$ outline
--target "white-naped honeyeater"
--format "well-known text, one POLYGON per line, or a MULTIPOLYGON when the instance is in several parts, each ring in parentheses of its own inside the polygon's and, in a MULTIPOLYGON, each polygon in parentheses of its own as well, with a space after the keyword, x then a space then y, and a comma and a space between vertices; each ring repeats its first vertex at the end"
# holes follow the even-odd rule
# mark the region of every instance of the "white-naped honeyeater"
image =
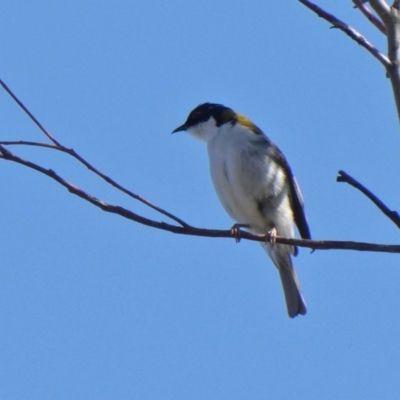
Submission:
MULTIPOLYGON (((204 103, 192 110, 187 118, 186 122, 172 132, 186 131, 195 137, 206 142, 208 151, 211 176, 217 194, 225 210, 236 222, 238 226, 247 228, 251 233, 261 234, 267 233, 293 239, 295 223, 302 239, 311 239, 309 227, 305 216, 302 195, 289 165, 281 151, 259 128, 244 116, 220 104, 204 103)), ((306 315, 306 305, 300 291, 300 286, 290 255, 297 255, 297 247, 275 243, 271 240, 261 244, 279 271, 289 316, 293 318, 299 314, 306 315)))

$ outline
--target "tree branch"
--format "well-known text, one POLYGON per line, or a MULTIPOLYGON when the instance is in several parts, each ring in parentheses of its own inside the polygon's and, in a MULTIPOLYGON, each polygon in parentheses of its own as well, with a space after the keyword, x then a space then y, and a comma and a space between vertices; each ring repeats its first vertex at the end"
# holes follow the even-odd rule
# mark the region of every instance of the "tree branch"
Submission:
MULTIPOLYGON (((39 172, 49 177, 64 187, 71 193, 85 200, 104 211, 119 215, 133 221, 147 226, 177 234, 217 238, 230 238, 237 239, 237 233, 231 229, 227 230, 203 229, 187 225, 183 226, 172 225, 164 222, 155 221, 141 216, 123 207, 112 205, 91 195, 74 185, 68 182, 53 170, 45 168, 37 164, 19 157, 15 155, 0 144, 0 159, 14 162, 39 172)), ((277 236, 276 243, 291 245, 308 248, 315 250, 323 250, 334 249, 394 253, 400 253, 400 245, 389 245, 347 241, 322 241, 285 238, 277 236)), ((239 239, 262 242, 270 241, 270 234, 258 235, 242 230, 239 233, 239 239)))
POLYGON ((382 20, 386 28, 388 44, 388 54, 391 65, 387 68, 387 72, 390 79, 395 100, 399 120, 400 122, 400 24, 399 5, 396 0, 391 8, 384 0, 370 0, 370 5, 372 7, 382 20))
MULTIPOLYGON (((400 122, 400 10, 400 0, 394 0, 393 4, 391 7, 383 0, 368 0, 371 6, 381 19, 384 25, 388 43, 388 58, 380 52, 360 34, 356 30, 308 0, 298 0, 304 5, 316 13, 319 17, 323 18, 329 22, 335 27, 341 30, 371 53, 386 68, 387 74, 390 79, 395 100, 399 122, 400 122)), ((369 20, 382 31, 379 20, 374 17, 364 5, 362 0, 352 0, 369 20)))
POLYGON ((299 2, 306 6, 314 12, 320 17, 332 24, 334 28, 338 28, 367 50, 371 54, 387 69, 393 66, 390 59, 383 54, 372 44, 368 40, 352 27, 321 8, 315 4, 308 0, 299 0, 299 2))
POLYGON ((23 110, 29 117, 39 128, 54 144, 58 146, 60 145, 57 141, 42 125, 34 116, 17 97, 5 83, 4 81, 0 79, 0 84, 4 89, 13 99, 23 110))
POLYGON ((386 30, 385 26, 380 19, 377 18, 375 14, 373 14, 369 8, 365 5, 365 1, 361 0, 353 0, 353 4, 354 3, 356 8, 358 8, 369 21, 382 33, 386 35, 386 30))
MULTIPOLYGON (((244 239, 253 241, 264 242, 270 240, 270 234, 262 235, 253 234, 247 231, 239 231, 231 229, 227 230, 201 229, 191 226, 177 217, 123 187, 94 167, 72 149, 67 148, 54 139, 7 86, 0 79, 0 84, 51 141, 52 144, 22 140, 18 141, 0 141, 0 159, 17 163, 47 176, 66 188, 69 192, 83 199, 104 211, 119 215, 125 218, 150 227, 178 234, 218 238, 225 238, 244 239), (91 195, 74 185, 68 182, 53 170, 45 168, 28 160, 23 159, 9 151, 5 146, 20 145, 41 147, 62 152, 71 156, 113 186, 124 193, 177 222, 179 226, 153 220, 141 216, 123 207, 109 204, 91 195)), ((386 245, 347 241, 320 241, 279 237, 275 237, 277 243, 309 248, 313 250, 320 250, 337 249, 379 252, 400 253, 400 245, 386 245)))
POLYGON ((4 145, 25 145, 43 147, 63 152, 68 154, 84 165, 90 170, 114 187, 119 190, 138 201, 166 216, 183 226, 188 226, 188 224, 181 219, 177 217, 165 210, 153 204, 149 201, 125 188, 93 166, 76 152, 72 149, 68 149, 55 139, 44 127, 22 102, 0 78, 0 84, 12 98, 16 102, 35 124, 45 135, 48 138, 53 142, 54 145, 29 141, 1 141, 0 143, 4 145))
POLYGON ((385 20, 385 19, 390 12, 390 6, 383 0, 371 0, 373 1, 369 1, 369 2, 371 6, 377 13, 384 22, 385 20))
POLYGON ((400 215, 395 211, 391 210, 375 195, 368 189, 363 185, 344 171, 340 170, 338 173, 337 182, 344 182, 354 187, 360 191, 372 201, 400 230, 400 215))

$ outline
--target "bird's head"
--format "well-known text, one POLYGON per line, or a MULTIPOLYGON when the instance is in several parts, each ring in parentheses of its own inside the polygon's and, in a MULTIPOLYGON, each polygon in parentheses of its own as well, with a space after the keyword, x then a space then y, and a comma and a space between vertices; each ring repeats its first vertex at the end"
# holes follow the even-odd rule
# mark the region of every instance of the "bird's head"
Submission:
POLYGON ((187 131, 195 137, 206 141, 217 131, 219 127, 228 122, 236 120, 237 115, 233 110, 220 104, 210 103, 205 103, 198 106, 190 112, 184 124, 175 129, 172 133, 175 133, 181 131, 187 131))
POLYGON ((210 139, 216 134, 219 128, 225 124, 230 123, 234 126, 236 125, 243 128, 252 134, 263 135, 262 131, 247 118, 241 114, 237 113, 230 108, 217 103, 205 103, 198 106, 190 112, 185 123, 175 129, 172 133, 183 131, 187 131, 195 137, 207 142, 210 139))

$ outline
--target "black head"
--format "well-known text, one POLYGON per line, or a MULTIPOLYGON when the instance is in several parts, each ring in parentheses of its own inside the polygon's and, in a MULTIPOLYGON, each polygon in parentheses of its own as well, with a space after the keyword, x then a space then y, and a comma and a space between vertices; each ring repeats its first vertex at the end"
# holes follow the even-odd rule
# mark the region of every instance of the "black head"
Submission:
POLYGON ((233 110, 220 104, 210 103, 205 103, 198 106, 193 110, 190 113, 185 123, 174 130, 172 133, 183 131, 200 123, 208 121, 212 116, 216 122, 216 126, 220 126, 227 122, 235 120, 236 114, 233 110))

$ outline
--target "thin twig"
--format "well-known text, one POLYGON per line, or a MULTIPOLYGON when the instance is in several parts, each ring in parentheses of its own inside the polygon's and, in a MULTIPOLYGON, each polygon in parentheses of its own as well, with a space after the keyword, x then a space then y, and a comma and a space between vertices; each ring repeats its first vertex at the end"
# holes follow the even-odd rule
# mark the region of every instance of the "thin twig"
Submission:
POLYGON ((313 3, 308 0, 299 0, 299 2, 306 6, 314 12, 320 17, 326 20, 331 23, 333 27, 338 28, 363 47, 379 61, 387 69, 393 66, 388 57, 381 53, 380 51, 355 29, 313 3))
POLYGON ((4 89, 13 99, 23 110, 29 117, 39 128, 55 145, 59 146, 60 144, 44 127, 36 118, 26 107, 17 97, 5 83, 4 81, 0 79, 0 84, 4 89))
POLYGON ((395 211, 391 210, 375 195, 368 189, 363 185, 344 171, 340 170, 338 173, 337 182, 344 182, 354 187, 360 191, 372 201, 398 228, 400 228, 400 215, 395 211))
POLYGON ((90 170, 99 176, 114 187, 131 197, 141 202, 151 208, 157 211, 173 220, 183 226, 190 226, 186 222, 165 210, 153 204, 147 200, 140 196, 134 193, 120 185, 112 179, 104 174, 100 171, 95 168, 72 149, 69 149, 61 145, 55 145, 38 142, 26 141, 20 140, 22 141, 0 141, 0 145, 23 145, 41 147, 47 148, 65 153, 70 155, 76 159, 84 165, 90 170))
MULTIPOLYGON (((237 232, 233 232, 232 229, 226 230, 217 230, 197 228, 192 226, 178 226, 152 220, 141 216, 125 208, 109 204, 95 197, 90 195, 76 186, 68 182, 53 170, 45 168, 37 164, 21 158, 15 155, 0 144, 0 159, 11 161, 25 166, 41 173, 51 178, 63 186, 71 193, 89 202, 104 211, 119 215, 123 217, 141 224, 162 230, 178 234, 206 237, 219 238, 230 238, 237 239, 237 232)), ((277 243, 309 248, 315 250, 324 250, 335 249, 364 251, 394 253, 400 253, 400 245, 385 245, 359 242, 345 241, 321 241, 284 238, 279 236, 275 238, 277 243)), ((240 233, 240 239, 260 242, 264 242, 270 239, 269 234, 263 235, 256 235, 242 230, 240 233)))
POLYGON ((368 8, 364 1, 360 0, 352 0, 355 5, 370 22, 382 33, 386 35, 386 30, 385 26, 380 19, 378 19, 374 13, 368 8))
POLYGON ((19 140, 21 141, 1 141, 0 144, 5 145, 24 145, 48 148, 66 153, 73 157, 88 168, 91 171, 103 179, 108 183, 119 190, 138 201, 168 217, 183 226, 189 226, 186 222, 167 211, 125 188, 109 177, 97 169, 82 157, 73 149, 69 149, 62 145, 56 140, 53 137, 33 115, 0 78, 0 83, 7 92, 29 116, 46 136, 55 144, 55 145, 38 142, 19 140))
POLYGON ((9 145, 23 145, 30 146, 47 148, 63 152, 66 152, 64 147, 60 145, 57 145, 39 142, 28 141, 22 140, 18 140, 20 141, 0 141, 0 145, 8 146, 9 145))
POLYGON ((149 201, 142 197, 134 193, 120 185, 115 181, 98 170, 89 163, 79 155, 72 149, 65 148, 64 146, 60 145, 57 146, 40 142, 24 141, 0 141, 0 145, 23 145, 41 147, 47 148, 65 153, 70 155, 76 159, 84 165, 90 170, 99 176, 114 187, 131 197, 141 202, 147 206, 157 211, 173 220, 183 226, 190 226, 186 222, 167 211, 153 204, 149 201))

